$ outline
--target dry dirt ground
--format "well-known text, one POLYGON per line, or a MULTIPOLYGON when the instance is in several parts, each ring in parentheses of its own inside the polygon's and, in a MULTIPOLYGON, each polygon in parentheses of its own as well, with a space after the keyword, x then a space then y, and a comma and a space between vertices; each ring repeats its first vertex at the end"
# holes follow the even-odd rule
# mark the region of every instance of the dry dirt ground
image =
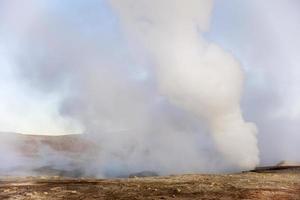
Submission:
POLYGON ((131 178, 125 179, 72 179, 57 177, 37 177, 17 178, 7 177, 0 180, 0 200, 11 199, 20 199, 57 200, 68 199, 72 200, 91 199, 131 199, 129 200, 140 199, 204 199, 208 200, 215 199, 221 200, 240 199, 267 199, 274 200, 295 199, 300 199, 300 169, 295 169, 291 170, 288 169, 284 170, 280 170, 253 172, 248 172, 235 174, 219 175, 186 175, 162 177, 131 178))

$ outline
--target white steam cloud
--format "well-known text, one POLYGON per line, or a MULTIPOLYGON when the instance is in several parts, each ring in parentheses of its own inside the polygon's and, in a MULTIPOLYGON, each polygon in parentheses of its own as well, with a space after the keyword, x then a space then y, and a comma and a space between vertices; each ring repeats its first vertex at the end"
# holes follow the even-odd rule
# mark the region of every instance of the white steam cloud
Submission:
MULTIPOLYGON (((77 165, 85 175, 92 175, 100 177, 117 176, 150 169, 161 174, 199 172, 215 172, 255 168, 259 161, 255 125, 244 121, 241 110, 240 103, 243 86, 243 73, 239 64, 230 53, 225 51, 217 45, 206 40, 203 34, 208 31, 213 3, 209 0, 118 0, 78 3, 60 8, 61 1, 28 1, 22 4, 18 1, 2 1, 2 17, 0 21, 1 46, 11 46, 5 50, 16 67, 17 76, 33 88, 58 98, 59 110, 62 117, 79 122, 83 129, 82 139, 96 143, 92 151, 82 152, 81 157, 84 161, 77 165), (98 11, 101 7, 110 8, 120 17, 107 18, 104 10, 98 11)), ((37 162, 27 162, 26 168, 31 169, 52 165, 62 170, 68 170, 72 164, 64 156, 45 147, 41 151, 43 159, 37 162)), ((21 166, 24 161, 9 148, 0 149, 1 153, 5 152, 13 161, 13 167, 21 166)), ((13 145, 15 140, 5 135, 13 145)), ((7 162, 5 169, 10 169, 11 165, 7 162)))
POLYGON ((126 1, 111 0, 113 6, 119 14, 123 26, 131 41, 138 42, 153 61, 155 66, 158 82, 159 91, 168 98, 171 103, 187 111, 192 113, 200 119, 207 121, 217 149, 225 158, 233 164, 245 169, 253 168, 259 163, 256 135, 256 128, 254 124, 245 122, 242 116, 240 106, 241 91, 243 86, 243 75, 238 62, 228 53, 215 44, 205 41, 202 35, 208 28, 212 6, 212 0, 191 0, 187 2, 179 0, 166 0, 162 1, 158 0, 149 1, 145 0, 124 0, 126 1))

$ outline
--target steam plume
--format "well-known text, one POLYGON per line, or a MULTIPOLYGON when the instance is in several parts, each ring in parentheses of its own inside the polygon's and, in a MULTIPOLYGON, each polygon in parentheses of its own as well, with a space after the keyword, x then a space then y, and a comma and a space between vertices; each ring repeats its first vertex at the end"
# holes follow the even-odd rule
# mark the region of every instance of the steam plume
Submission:
MULTIPOLYGON (((120 175, 145 170, 153 170, 162 174, 196 172, 212 172, 233 169, 249 169, 258 164, 258 152, 256 144, 256 129, 254 124, 244 122, 239 104, 243 86, 243 74, 237 61, 228 53, 215 44, 206 41, 203 35, 208 30, 213 1, 203 0, 191 0, 187 1, 177 0, 110 0, 111 6, 118 14, 123 29, 119 35, 118 22, 113 16, 111 22, 106 19, 98 9, 109 5, 102 3, 96 5, 87 3, 64 7, 64 9, 76 9, 67 12, 52 5, 52 1, 28 1, 32 4, 24 3, 31 8, 20 9, 19 1, 6 1, 6 6, 14 16, 7 14, 5 30, 13 35, 3 35, 7 44, 14 44, 13 50, 8 53, 16 66, 19 77, 35 89, 57 97, 61 116, 75 120, 84 128, 82 137, 97 143, 96 153, 83 155, 84 161, 79 165, 85 174, 103 177, 120 175), (80 13, 81 20, 67 13, 80 13), (22 19, 22 28, 15 22, 18 18, 22 19), (126 43, 123 39, 123 32, 126 36, 126 43), (100 28, 105 25, 105 29, 100 28)), ((38 165, 28 162, 28 169, 52 164, 63 169, 69 169, 70 163, 65 163, 67 159, 57 153, 44 148, 41 154, 45 155, 38 165)), ((16 165, 24 161, 20 160, 16 165)))
POLYGON ((195 115, 199 118, 207 121, 217 149, 228 161, 237 166, 246 169, 252 168, 259 163, 256 136, 256 128, 254 124, 244 122, 239 105, 242 89, 243 79, 243 75, 238 62, 228 53, 223 50, 215 44, 207 42, 203 36, 203 33, 208 30, 212 1, 208 0, 192 0, 188 1, 174 0, 155 0, 151 1, 143 0, 111 0, 111 4, 119 14, 121 23, 131 42, 137 42, 144 51, 153 60, 158 78, 159 91, 164 95, 168 97, 169 101, 173 104, 195 115))

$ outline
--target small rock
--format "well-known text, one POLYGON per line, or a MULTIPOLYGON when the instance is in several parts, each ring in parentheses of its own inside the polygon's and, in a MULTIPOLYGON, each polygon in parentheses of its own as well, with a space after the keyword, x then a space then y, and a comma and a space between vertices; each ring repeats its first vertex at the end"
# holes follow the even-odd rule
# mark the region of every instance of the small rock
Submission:
POLYGON ((61 188, 59 187, 55 187, 50 189, 52 191, 59 190, 61 188))
POLYGON ((210 184, 210 186, 214 186, 217 185, 217 184, 213 182, 213 183, 210 184))
POLYGON ((133 178, 144 177, 154 177, 159 175, 158 173, 151 171, 141 171, 143 172, 134 173, 129 175, 129 178, 133 178))

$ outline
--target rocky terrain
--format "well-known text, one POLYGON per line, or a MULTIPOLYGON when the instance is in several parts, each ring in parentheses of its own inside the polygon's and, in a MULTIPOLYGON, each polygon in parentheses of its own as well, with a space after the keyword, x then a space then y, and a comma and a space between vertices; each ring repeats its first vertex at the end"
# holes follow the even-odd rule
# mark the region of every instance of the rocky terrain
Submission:
POLYGON ((151 177, 120 179, 73 179, 57 177, 37 177, 17 178, 7 177, 0 180, 0 199, 21 199, 28 200, 33 199, 40 200, 87 199, 85 200, 96 199, 170 199, 204 199, 208 200, 217 199, 229 200, 234 199, 253 199, 288 200, 286 199, 296 200, 300 199, 300 168, 254 172, 247 172, 235 174, 219 175, 186 175, 162 177, 151 177))

